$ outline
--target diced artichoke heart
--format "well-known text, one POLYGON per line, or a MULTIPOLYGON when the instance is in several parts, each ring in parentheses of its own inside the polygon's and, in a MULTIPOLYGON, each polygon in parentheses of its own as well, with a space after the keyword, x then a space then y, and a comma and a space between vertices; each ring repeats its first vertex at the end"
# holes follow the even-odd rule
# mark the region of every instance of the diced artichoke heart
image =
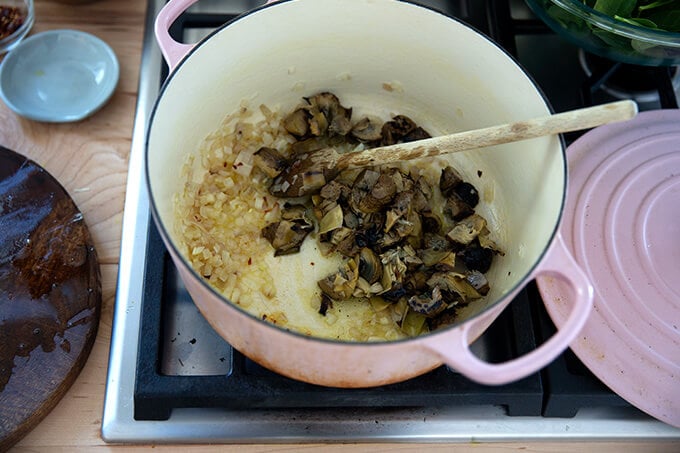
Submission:
POLYGON ((336 205, 335 207, 325 214, 319 223, 319 234, 323 234, 328 232, 343 227, 343 213, 341 205, 336 205))
POLYGON ((465 245, 470 244, 480 233, 486 226, 486 220, 482 217, 476 214, 473 214, 457 223, 447 235, 453 242, 465 245))
POLYGON ((391 302, 381 297, 374 296, 369 299, 369 301, 374 310, 377 312, 383 311, 391 305, 391 302))
POLYGON ((427 318, 425 315, 409 310, 406 315, 402 323, 401 328, 404 333, 411 337, 418 336, 422 332, 427 318))
POLYGON ((303 173, 302 178, 302 188, 307 189, 314 189, 319 188, 326 184, 326 180, 324 175, 322 171, 308 171, 303 173))

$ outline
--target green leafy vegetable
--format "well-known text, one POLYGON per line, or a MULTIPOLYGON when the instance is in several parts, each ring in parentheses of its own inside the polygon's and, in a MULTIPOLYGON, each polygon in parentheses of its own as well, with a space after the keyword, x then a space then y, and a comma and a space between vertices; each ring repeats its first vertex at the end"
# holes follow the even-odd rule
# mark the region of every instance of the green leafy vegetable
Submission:
POLYGON ((632 16, 634 10, 637 4, 637 0, 596 0, 593 9, 602 13, 613 17, 618 16, 627 18, 632 16))
POLYGON ((614 18, 618 20, 632 25, 650 28, 653 29, 658 29, 657 25, 651 20, 643 18, 628 18, 615 15, 614 18))
POLYGON ((622 22, 637 26, 669 32, 680 32, 680 0, 583 0, 584 3, 597 11, 612 17, 622 22))
POLYGON ((584 16, 572 13, 570 9, 563 7, 561 3, 554 0, 526 0, 533 10, 535 5, 542 9, 543 13, 537 12, 550 26, 576 44, 595 54, 633 64, 654 65, 676 64, 680 59, 680 48, 675 44, 680 33, 680 0, 572 0, 579 2, 595 11, 597 16, 604 15, 612 18, 612 22, 621 24, 621 30, 626 26, 632 26, 649 30, 648 37, 641 33, 631 34, 615 28, 600 25, 597 21, 589 20, 584 16), (655 33, 666 33, 670 38, 651 36, 655 33))
POLYGON ((650 3, 638 5, 638 11, 642 13, 643 11, 647 11, 653 9, 663 7, 678 2, 675 0, 657 0, 659 1, 654 1, 650 3))
POLYGON ((674 32, 680 33, 680 8, 676 10, 666 11, 661 11, 652 13, 646 16, 647 18, 655 23, 659 29, 674 32))

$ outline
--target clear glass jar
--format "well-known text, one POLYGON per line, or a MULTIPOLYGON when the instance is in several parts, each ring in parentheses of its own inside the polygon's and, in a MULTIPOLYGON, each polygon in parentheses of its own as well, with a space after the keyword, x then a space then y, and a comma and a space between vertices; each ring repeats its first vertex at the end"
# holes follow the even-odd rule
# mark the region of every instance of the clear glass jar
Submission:
POLYGON ((0 0, 0 56, 4 54, 20 43, 20 42, 28 33, 32 27, 34 22, 34 7, 33 0, 0 0))

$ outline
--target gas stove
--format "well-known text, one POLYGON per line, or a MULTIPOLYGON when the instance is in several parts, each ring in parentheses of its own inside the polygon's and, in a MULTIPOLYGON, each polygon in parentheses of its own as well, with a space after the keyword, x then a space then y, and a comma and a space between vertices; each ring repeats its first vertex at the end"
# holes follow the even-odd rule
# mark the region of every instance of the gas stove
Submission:
MULTIPOLYGON (((406 382, 370 389, 338 389, 311 385, 282 377, 247 359, 216 334, 195 307, 178 276, 151 219, 144 170, 144 143, 150 112, 167 72, 153 34, 153 22, 165 0, 149 0, 127 189, 118 282, 102 430, 106 442, 162 443, 369 442, 607 440, 657 440, 680 439, 680 431, 652 418, 629 405, 592 375, 569 350, 542 371, 512 384, 495 387, 477 385, 445 366, 406 382)), ((631 86, 624 76, 611 76, 631 69, 617 63, 596 60, 568 44, 533 17, 523 1, 422 0, 416 2, 456 17, 491 37, 519 60, 541 87, 557 112, 620 98, 635 98, 642 109, 677 108, 680 77, 676 68, 636 68, 635 79, 651 83, 631 86)), ((473 347, 476 354, 491 362, 501 362, 532 350, 554 331, 534 284, 530 284, 473 347)), ((244 11, 260 6, 260 1, 201 0, 184 13, 170 31, 178 41, 195 42, 244 11)), ((579 135, 566 135, 567 144, 579 135)))

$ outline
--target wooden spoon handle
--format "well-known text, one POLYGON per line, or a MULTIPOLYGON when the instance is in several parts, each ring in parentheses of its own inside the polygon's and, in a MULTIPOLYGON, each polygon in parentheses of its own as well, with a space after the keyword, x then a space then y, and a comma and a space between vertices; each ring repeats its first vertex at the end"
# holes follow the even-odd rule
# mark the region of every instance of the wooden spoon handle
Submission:
POLYGON ((338 159, 336 167, 339 170, 372 166, 452 153, 549 135, 591 128, 614 122, 630 119, 638 113, 637 104, 629 99, 596 106, 579 109, 517 122, 468 131, 411 142, 375 148, 341 155, 338 159))

